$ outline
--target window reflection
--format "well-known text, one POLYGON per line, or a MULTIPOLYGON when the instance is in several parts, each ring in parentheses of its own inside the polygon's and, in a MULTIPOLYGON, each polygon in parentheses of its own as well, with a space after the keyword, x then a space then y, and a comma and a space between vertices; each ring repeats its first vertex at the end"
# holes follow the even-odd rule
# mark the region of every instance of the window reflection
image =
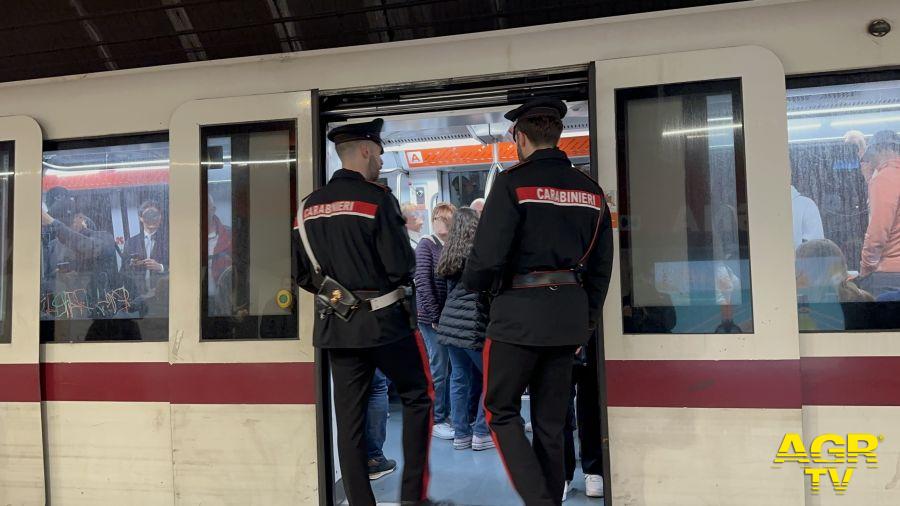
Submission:
POLYGON ((476 171, 468 171, 450 172, 449 177, 450 203, 454 204, 458 208, 470 206, 474 200, 485 197, 485 191, 488 174, 487 170, 478 170, 476 171))
POLYGON ((297 338, 297 314, 291 275, 293 217, 296 211, 296 169, 295 130, 292 121, 262 124, 217 126, 202 128, 202 167, 205 208, 202 220, 203 251, 201 255, 202 283, 202 339, 246 339, 297 338))
POLYGON ((165 135, 51 143, 45 146, 43 166, 43 199, 41 215, 42 259, 40 312, 42 341, 166 340, 167 336, 168 298, 168 146, 165 135))
POLYGON ((900 328, 900 209, 900 87, 900 81, 871 82, 875 74, 844 77, 844 84, 796 88, 789 91, 787 109, 791 164, 793 221, 800 327, 804 331, 832 331, 900 328))
POLYGON ((617 91, 617 116, 621 223, 623 322, 626 333, 740 333, 753 331, 750 282, 740 92, 740 81, 716 82, 629 89, 617 91))
POLYGON ((12 245, 12 197, 14 177, 14 142, 0 142, 0 261, 3 261, 0 265, 0 343, 9 342, 11 338, 11 320, 10 316, 11 308, 12 245))

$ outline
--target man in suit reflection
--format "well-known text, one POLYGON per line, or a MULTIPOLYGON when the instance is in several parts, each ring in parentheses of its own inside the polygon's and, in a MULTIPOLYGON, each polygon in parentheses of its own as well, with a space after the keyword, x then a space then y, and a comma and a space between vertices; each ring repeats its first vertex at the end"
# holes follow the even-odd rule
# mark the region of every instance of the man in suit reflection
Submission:
POLYGON ((125 242, 124 249, 122 267, 123 272, 130 274, 140 294, 145 295, 151 292, 155 287, 159 278, 168 273, 169 253, 168 237, 161 229, 163 218, 159 203, 149 200, 141 205, 139 211, 139 220, 141 224, 141 232, 131 237, 125 242))

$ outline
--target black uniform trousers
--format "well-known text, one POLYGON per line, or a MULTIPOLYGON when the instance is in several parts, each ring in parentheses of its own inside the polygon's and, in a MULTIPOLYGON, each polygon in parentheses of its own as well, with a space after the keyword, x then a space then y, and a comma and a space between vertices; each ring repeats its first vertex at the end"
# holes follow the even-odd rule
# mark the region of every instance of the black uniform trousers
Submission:
POLYGON ((575 365, 573 370, 572 387, 569 410, 566 423, 565 453, 566 481, 572 481, 576 466, 576 458, 573 432, 576 428, 576 419, 581 447, 581 465, 584 475, 603 475, 602 442, 597 355, 597 337, 595 333, 586 346, 586 365, 575 365))
POLYGON ((368 479, 367 450, 364 435, 369 390, 375 369, 379 368, 397 389, 403 405, 402 439, 403 443, 404 466, 401 489, 401 501, 415 502, 426 499, 429 478, 428 459, 433 419, 433 388, 423 339, 416 333, 408 338, 380 347, 328 349, 334 385, 334 405, 336 417, 339 458, 346 495, 351 506, 374 506, 376 502, 368 479))
POLYGON ((514 487, 527 506, 560 505, 564 486, 564 436, 567 407, 569 397, 575 346, 527 346, 510 344, 487 339, 484 350, 485 416, 501 458, 514 487), (520 415, 522 394, 527 385, 530 394, 533 444, 526 437, 520 415))

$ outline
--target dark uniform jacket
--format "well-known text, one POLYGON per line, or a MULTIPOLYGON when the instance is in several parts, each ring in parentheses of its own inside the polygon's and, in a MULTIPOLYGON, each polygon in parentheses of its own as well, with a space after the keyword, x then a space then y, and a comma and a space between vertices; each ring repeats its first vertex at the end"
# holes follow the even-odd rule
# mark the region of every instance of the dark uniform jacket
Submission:
MULTIPOLYGON (((326 186, 312 193, 306 201, 299 226, 305 225, 311 247, 324 272, 352 291, 374 291, 384 295, 400 286, 410 286, 414 259, 399 204, 388 188, 367 181, 358 173, 343 169, 336 172, 326 186)), ((403 304, 397 303, 376 312, 359 309, 347 323, 333 314, 321 319, 317 311, 314 329, 314 346, 325 348, 358 348, 380 346, 408 337, 412 334, 409 315, 403 304)), ((316 275, 301 243, 295 245, 296 265, 296 280, 299 286, 314 293, 318 290, 320 279, 316 275)))
POLYGON ((469 290, 496 293, 491 303, 487 338, 507 343, 536 346, 580 345, 585 343, 599 321, 610 278, 613 256, 611 220, 601 188, 591 179, 572 166, 565 153, 555 148, 538 150, 523 162, 503 172, 497 177, 488 197, 476 236, 474 247, 464 272, 463 281, 469 290), (602 219, 595 245, 585 263, 582 286, 576 284, 545 287, 510 289, 513 275, 573 269, 589 249, 598 219, 602 219))

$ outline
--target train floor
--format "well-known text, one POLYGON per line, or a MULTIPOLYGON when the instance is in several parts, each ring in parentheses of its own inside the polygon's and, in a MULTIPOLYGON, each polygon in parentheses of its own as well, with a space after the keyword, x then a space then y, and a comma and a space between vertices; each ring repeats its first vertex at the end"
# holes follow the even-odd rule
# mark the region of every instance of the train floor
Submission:
MULTIPOLYGON (((429 489, 431 498, 437 500, 450 500, 458 506, 520 506, 522 502, 511 486, 496 450, 477 451, 452 449, 452 441, 433 438, 431 450, 431 470, 432 478, 429 489)), ((398 470, 371 483, 379 504, 390 504, 398 499, 401 476, 400 469, 402 464, 401 423, 402 418, 401 407, 397 402, 391 402, 388 423, 387 438, 383 449, 386 457, 398 461, 398 470)), ((564 506, 604 506, 603 498, 588 498, 584 492, 584 477, 579 466, 576 471, 572 489, 564 506)), ((523 410, 527 410, 526 402, 523 410)))

